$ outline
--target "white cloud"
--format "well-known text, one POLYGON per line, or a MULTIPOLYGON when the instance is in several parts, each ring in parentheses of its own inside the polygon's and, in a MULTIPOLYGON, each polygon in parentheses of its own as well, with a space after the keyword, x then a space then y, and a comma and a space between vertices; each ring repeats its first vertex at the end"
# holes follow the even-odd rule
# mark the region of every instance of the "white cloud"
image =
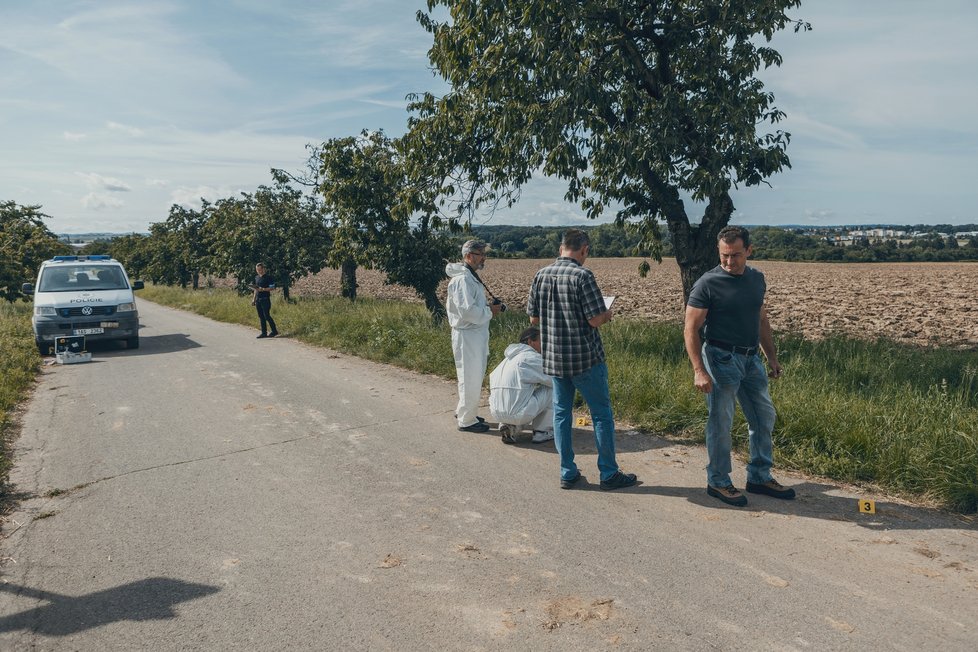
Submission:
POLYGON ((109 130, 120 131, 130 136, 137 137, 142 136, 144 132, 138 128, 111 121, 110 121, 105 124, 109 130))
POLYGON ((87 136, 87 134, 81 133, 75 133, 68 131, 64 131, 63 134, 64 139, 70 141, 79 141, 85 139, 87 136))
POLYGON ((95 173, 84 173, 78 172, 77 175, 84 179, 89 188, 106 190, 112 192, 127 192, 131 191, 131 187, 123 181, 110 177, 105 177, 95 173))
POLYGON ((146 185, 152 187, 164 187, 168 186, 170 182, 166 180, 162 179, 148 179, 144 180, 146 185))
POLYGON ((84 196, 81 200, 82 207, 97 211, 107 209, 115 209, 122 208, 125 204, 123 201, 115 197, 108 195, 93 192, 84 196))
POLYGON ((174 189, 170 194, 171 204, 176 204, 186 208, 201 209, 201 198, 213 203, 220 199, 238 195, 242 190, 233 190, 227 187, 220 188, 202 185, 195 187, 179 187, 174 189))

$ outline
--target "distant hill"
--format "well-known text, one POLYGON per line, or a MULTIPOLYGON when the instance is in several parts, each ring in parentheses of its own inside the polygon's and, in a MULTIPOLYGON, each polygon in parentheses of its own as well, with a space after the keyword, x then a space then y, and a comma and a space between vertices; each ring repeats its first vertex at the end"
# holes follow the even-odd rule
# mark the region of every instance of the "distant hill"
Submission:
POLYGON ((119 233, 115 232, 94 232, 92 233, 64 233, 56 234, 59 240, 70 243, 84 243, 102 240, 109 240, 124 235, 128 235, 132 232, 119 233))

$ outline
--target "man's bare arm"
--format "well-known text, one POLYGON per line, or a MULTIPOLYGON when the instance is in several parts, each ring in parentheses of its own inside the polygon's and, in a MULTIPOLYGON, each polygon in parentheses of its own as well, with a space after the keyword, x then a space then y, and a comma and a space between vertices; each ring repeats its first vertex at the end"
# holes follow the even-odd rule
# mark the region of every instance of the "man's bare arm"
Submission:
POLYGON ((707 309, 691 307, 687 305, 685 314, 684 337, 686 350, 694 371, 694 384, 697 389, 704 393, 712 392, 712 380, 705 366, 702 355, 702 339, 700 335, 700 330, 705 322, 708 313, 707 309))
POLYGON ((613 315, 613 311, 609 309, 595 316, 588 320, 588 322, 593 328, 597 328, 602 325, 612 320, 613 315))
POLYGON ((768 375, 772 378, 776 378, 780 377, 782 370, 778 360, 776 346, 774 342, 773 333, 767 314, 766 305, 762 305, 760 313, 760 345, 767 359, 770 370, 768 375))

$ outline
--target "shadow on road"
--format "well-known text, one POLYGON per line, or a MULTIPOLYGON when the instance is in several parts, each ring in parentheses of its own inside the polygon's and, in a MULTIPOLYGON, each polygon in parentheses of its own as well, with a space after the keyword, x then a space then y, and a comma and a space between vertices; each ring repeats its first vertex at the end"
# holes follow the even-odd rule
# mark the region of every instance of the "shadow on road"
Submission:
MULTIPOLYGON (((747 494, 749 505, 741 508, 728 506, 707 495, 705 486, 699 487, 656 485, 653 475, 634 487, 615 491, 619 493, 649 494, 685 499, 701 507, 712 509, 775 513, 810 518, 848 522, 873 531, 900 530, 957 529, 978 530, 974 519, 932 509, 882 500, 875 500, 875 514, 860 513, 856 498, 830 494, 838 490, 836 486, 809 481, 791 485, 797 492, 797 499, 789 501, 781 500, 761 495, 747 494)), ((596 483, 588 488, 599 489, 596 483)))
MULTIPOLYGON (((630 430, 616 431, 615 437, 616 453, 629 453, 653 450, 675 446, 676 442, 630 430)), ((597 453, 593 429, 583 429, 573 428, 573 444, 575 455, 588 455, 597 453)), ((545 442, 541 444, 534 444, 530 441, 532 433, 529 429, 524 429, 515 446, 550 453, 556 454, 556 449, 553 441, 545 442)), ((483 435, 501 440, 499 431, 495 427, 496 423, 492 423, 493 429, 483 435)))
POLYGON ((218 587, 181 581, 168 578, 157 577, 138 581, 103 591, 75 597, 11 584, 0 584, 0 590, 22 597, 47 601, 48 604, 0 618, 0 632, 27 630, 50 636, 64 636, 119 621, 139 621, 172 619, 176 617, 175 605, 207 596, 220 591, 218 587))
POLYGON ((117 355, 131 356, 163 354, 192 349, 202 347, 195 341, 188 334, 173 333, 162 335, 140 337, 140 349, 128 350, 124 343, 111 341, 95 341, 86 344, 87 349, 95 356, 113 357, 117 355))

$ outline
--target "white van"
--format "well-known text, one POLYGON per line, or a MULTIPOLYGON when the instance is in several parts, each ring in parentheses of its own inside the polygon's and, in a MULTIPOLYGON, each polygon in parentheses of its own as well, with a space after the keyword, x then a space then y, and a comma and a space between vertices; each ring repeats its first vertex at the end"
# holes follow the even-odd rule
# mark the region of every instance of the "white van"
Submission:
POLYGON ((88 340, 124 340, 130 350, 139 347, 138 316, 133 291, 144 288, 143 282, 138 280, 131 283, 121 263, 105 255, 86 256, 57 256, 41 264, 35 286, 25 282, 21 289, 26 295, 34 294, 33 329, 38 350, 42 355, 54 353, 54 342, 57 337, 83 335, 88 340))

